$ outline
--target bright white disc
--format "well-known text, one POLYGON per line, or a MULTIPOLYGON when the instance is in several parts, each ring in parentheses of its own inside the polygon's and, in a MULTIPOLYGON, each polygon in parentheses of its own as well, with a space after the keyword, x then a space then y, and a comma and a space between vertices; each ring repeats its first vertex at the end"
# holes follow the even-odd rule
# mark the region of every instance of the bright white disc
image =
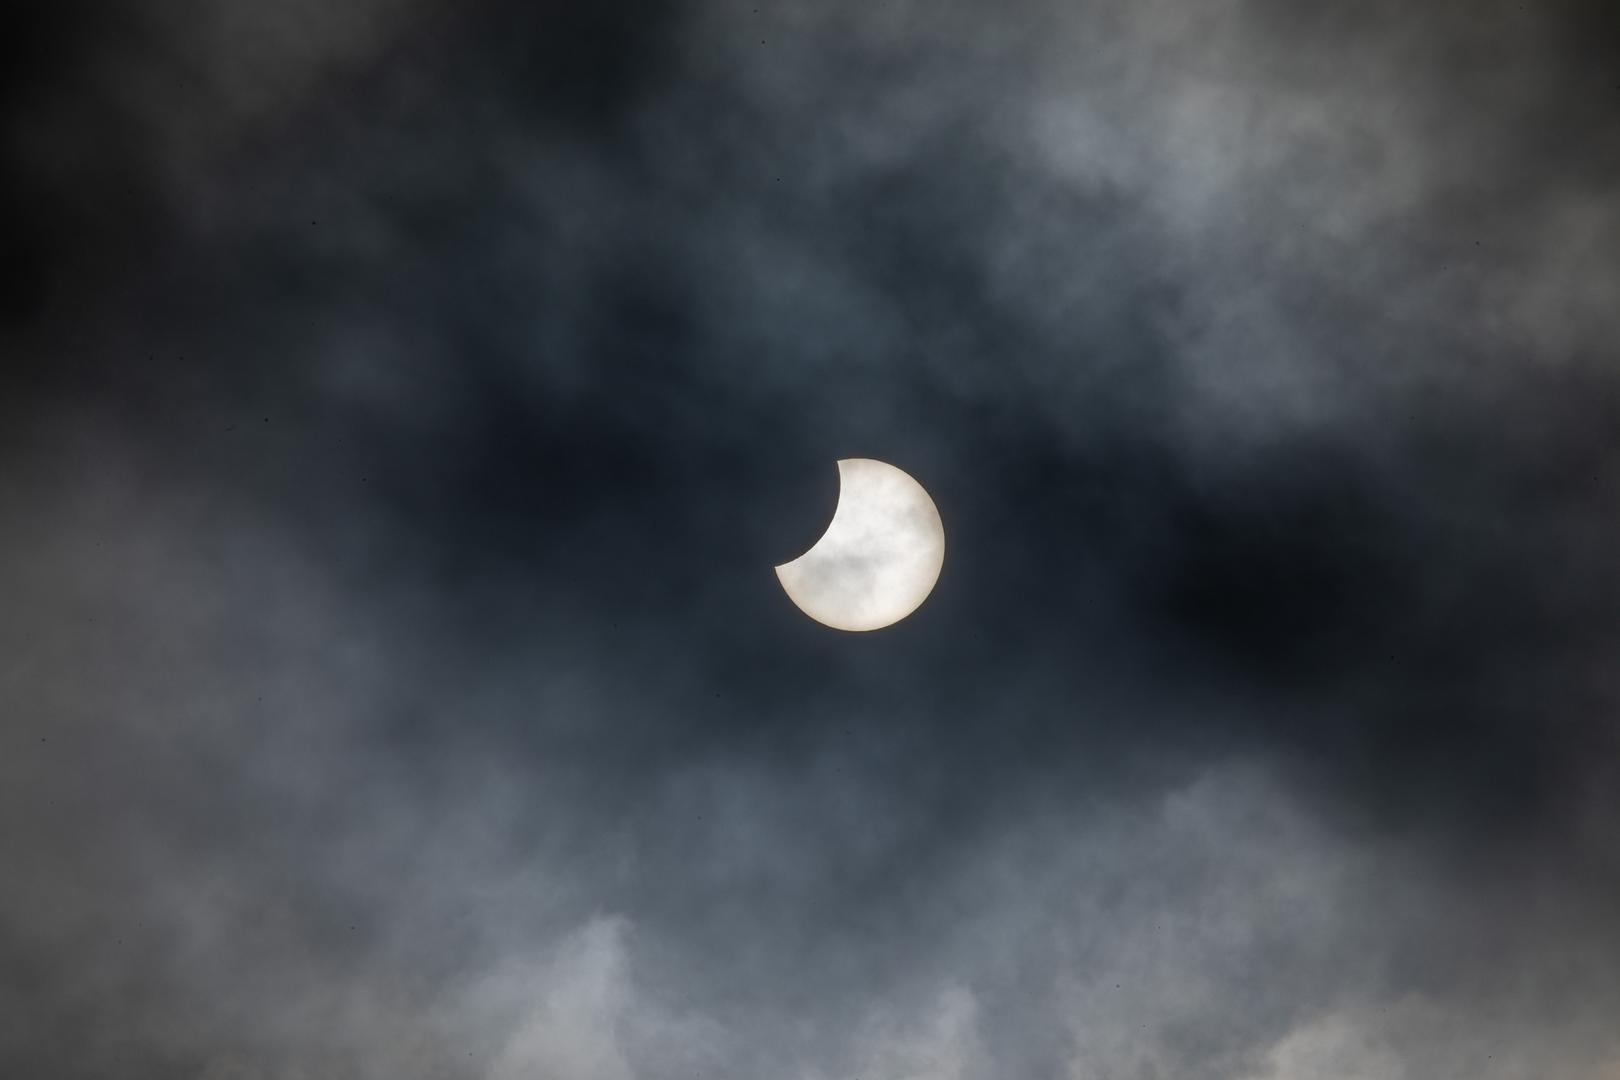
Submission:
POLYGON ((840 493, 836 511, 826 532, 804 556, 774 568, 785 592, 802 611, 823 624, 846 631, 868 631, 891 625, 913 612, 930 594, 943 566, 945 533, 937 508, 924 488, 905 471, 873 459, 854 458, 839 460, 840 493))

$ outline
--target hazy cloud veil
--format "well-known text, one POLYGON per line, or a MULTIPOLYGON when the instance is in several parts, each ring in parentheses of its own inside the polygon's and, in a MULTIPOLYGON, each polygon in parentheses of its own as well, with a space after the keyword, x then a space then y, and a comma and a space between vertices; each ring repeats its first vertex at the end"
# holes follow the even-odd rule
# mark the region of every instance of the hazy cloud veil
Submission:
POLYGON ((0 1074, 48 1077, 931 1080, 1617 1080, 1620 1076, 1620 356, 1620 21, 1602 5, 1218 0, 585 4, 26 1, 0 45, 0 244, 9 264, 0 331, 0 1074), (841 457, 891 460, 929 488, 952 552, 935 593, 911 619, 873 635, 839 635, 796 613, 771 574, 825 527, 841 457))

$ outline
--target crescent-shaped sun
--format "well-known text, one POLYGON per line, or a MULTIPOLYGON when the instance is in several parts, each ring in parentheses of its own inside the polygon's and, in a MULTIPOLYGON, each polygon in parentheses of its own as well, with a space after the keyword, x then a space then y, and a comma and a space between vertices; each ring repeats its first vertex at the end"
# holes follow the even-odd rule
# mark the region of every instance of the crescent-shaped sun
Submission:
POLYGON ((806 615, 830 627, 848 631, 869 631, 892 625, 915 611, 931 593, 942 569, 945 548, 943 522, 932 499, 918 481, 897 467, 875 459, 855 458, 839 460, 840 496, 833 518, 823 536, 801 557, 774 568, 785 593, 806 615))

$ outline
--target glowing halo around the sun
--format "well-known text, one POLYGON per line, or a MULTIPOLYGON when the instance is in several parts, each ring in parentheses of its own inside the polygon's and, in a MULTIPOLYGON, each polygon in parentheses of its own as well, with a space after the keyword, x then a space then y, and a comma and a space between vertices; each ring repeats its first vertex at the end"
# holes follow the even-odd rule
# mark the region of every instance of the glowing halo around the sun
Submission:
POLYGON ((932 592, 943 565, 945 543, 943 525, 936 506, 924 488, 905 471, 874 459, 852 458, 839 460, 840 493, 836 511, 824 535, 803 556, 774 568, 785 593, 806 615, 830 627, 847 631, 869 631, 892 625, 915 611, 932 592))

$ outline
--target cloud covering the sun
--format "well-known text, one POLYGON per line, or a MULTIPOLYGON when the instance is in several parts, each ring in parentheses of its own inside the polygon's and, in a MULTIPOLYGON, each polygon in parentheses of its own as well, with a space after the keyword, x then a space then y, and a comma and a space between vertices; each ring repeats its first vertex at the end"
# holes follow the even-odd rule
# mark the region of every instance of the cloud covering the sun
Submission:
POLYGON ((725 1080, 1616 1080, 1620 1056, 1620 560, 1620 305, 1616 16, 1601 4, 1303 5, 1256 0, 580 4, 371 0, 356 5, 27 1, 0 49, 0 246, 15 269, 0 307, 0 1074, 77 1078, 725 1080), (847 457, 889 460, 925 482, 945 521, 951 556, 928 603, 890 630, 838 635, 794 611, 771 572, 821 534, 847 457))

